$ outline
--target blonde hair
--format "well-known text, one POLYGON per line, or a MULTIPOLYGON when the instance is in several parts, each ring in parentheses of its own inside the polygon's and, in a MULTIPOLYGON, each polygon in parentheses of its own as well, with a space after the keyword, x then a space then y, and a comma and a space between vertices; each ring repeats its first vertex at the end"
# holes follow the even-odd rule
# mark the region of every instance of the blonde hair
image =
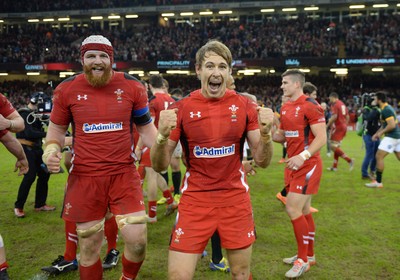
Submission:
POLYGON ((206 54, 210 52, 212 52, 222 57, 227 63, 230 69, 232 65, 232 55, 228 47, 222 43, 216 40, 210 40, 197 51, 196 56, 196 65, 201 66, 205 59, 206 54))

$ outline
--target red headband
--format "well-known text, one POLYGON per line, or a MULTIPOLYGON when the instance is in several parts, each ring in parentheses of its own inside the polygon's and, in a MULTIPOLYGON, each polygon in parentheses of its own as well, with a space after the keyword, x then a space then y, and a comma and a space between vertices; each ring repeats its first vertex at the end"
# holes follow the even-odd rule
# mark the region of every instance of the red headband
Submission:
POLYGON ((83 64, 83 61, 84 55, 87 51, 92 50, 102 51, 108 54, 110 58, 111 64, 113 63, 113 48, 111 44, 108 39, 102 36, 98 35, 92 35, 84 40, 81 47, 80 52, 81 50, 81 59, 83 64))

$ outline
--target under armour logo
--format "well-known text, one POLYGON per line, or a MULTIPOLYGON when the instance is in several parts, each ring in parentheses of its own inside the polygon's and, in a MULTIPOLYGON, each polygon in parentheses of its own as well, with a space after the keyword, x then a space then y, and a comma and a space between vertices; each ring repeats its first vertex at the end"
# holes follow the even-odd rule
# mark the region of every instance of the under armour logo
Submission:
POLYGON ((81 100, 82 99, 87 100, 87 95, 86 94, 82 96, 81 95, 77 95, 77 100, 81 100))
POLYGON ((297 184, 296 189, 302 190, 302 186, 298 185, 297 184))
POLYGON ((285 115, 286 113, 286 111, 282 111, 282 113, 280 114, 285 115))
POLYGON ((194 116, 197 116, 199 119, 201 116, 201 112, 200 111, 196 112, 198 113, 190 112, 190 118, 194 118, 194 116))

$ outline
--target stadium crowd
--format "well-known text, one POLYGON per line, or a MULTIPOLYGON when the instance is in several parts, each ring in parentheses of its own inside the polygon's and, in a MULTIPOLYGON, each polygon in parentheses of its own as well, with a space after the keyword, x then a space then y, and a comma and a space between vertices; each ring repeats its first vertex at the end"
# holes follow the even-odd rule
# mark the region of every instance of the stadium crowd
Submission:
POLYGON ((93 22, 87 27, 55 28, 45 24, 34 25, 30 24, 9 27, 0 34, 0 63, 23 63, 80 62, 79 47, 82 39, 89 34, 101 34, 110 38, 115 50, 115 61, 141 61, 193 59, 197 49, 211 38, 219 40, 228 46, 232 52, 235 59, 261 59, 281 57, 320 57, 344 55, 349 56, 394 56, 400 54, 400 40, 398 31, 400 20, 400 15, 388 15, 379 17, 346 18, 340 23, 335 23, 328 19, 312 19, 300 16, 296 19, 287 19, 278 17, 266 18, 261 22, 253 23, 222 21, 218 22, 210 22, 205 19, 199 24, 174 24, 171 20, 168 25, 149 24, 145 26, 138 26, 126 24, 125 28, 112 27, 108 30, 93 22))

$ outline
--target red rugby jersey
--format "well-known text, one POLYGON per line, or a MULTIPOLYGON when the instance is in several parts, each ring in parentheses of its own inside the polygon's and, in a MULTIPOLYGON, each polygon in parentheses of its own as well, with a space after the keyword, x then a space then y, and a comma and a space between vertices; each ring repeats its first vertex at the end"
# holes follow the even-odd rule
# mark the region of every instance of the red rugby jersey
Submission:
MULTIPOLYGON (((317 101, 305 95, 301 95, 296 101, 288 101, 282 106, 281 113, 281 121, 280 128, 285 131, 285 135, 287 143, 287 152, 289 157, 295 156, 305 150, 312 142, 315 137, 312 132, 310 126, 319 123, 325 123, 324 111, 317 101)), ((319 152, 313 155, 314 156, 319 155, 319 152)))
POLYGON ((249 189, 241 163, 243 146, 247 132, 259 128, 258 121, 258 116, 255 103, 229 89, 222 98, 217 99, 204 97, 198 89, 186 97, 170 106, 170 108, 178 108, 178 121, 177 128, 172 131, 170 138, 175 141, 181 141, 187 167, 183 185, 181 202, 207 206, 225 206, 237 204, 249 198, 249 189))
POLYGON ((111 81, 106 86, 99 88, 93 88, 86 80, 83 74, 72 77, 64 81, 55 89, 53 102, 54 106, 50 118, 53 123, 60 125, 68 125, 72 123, 74 141, 72 149, 73 157, 72 161, 73 165, 71 173, 92 176, 110 175, 122 173, 129 169, 134 168, 133 148, 132 121, 137 125, 143 125, 152 121, 148 110, 148 102, 146 89, 138 80, 131 76, 121 72, 115 72, 111 81))

